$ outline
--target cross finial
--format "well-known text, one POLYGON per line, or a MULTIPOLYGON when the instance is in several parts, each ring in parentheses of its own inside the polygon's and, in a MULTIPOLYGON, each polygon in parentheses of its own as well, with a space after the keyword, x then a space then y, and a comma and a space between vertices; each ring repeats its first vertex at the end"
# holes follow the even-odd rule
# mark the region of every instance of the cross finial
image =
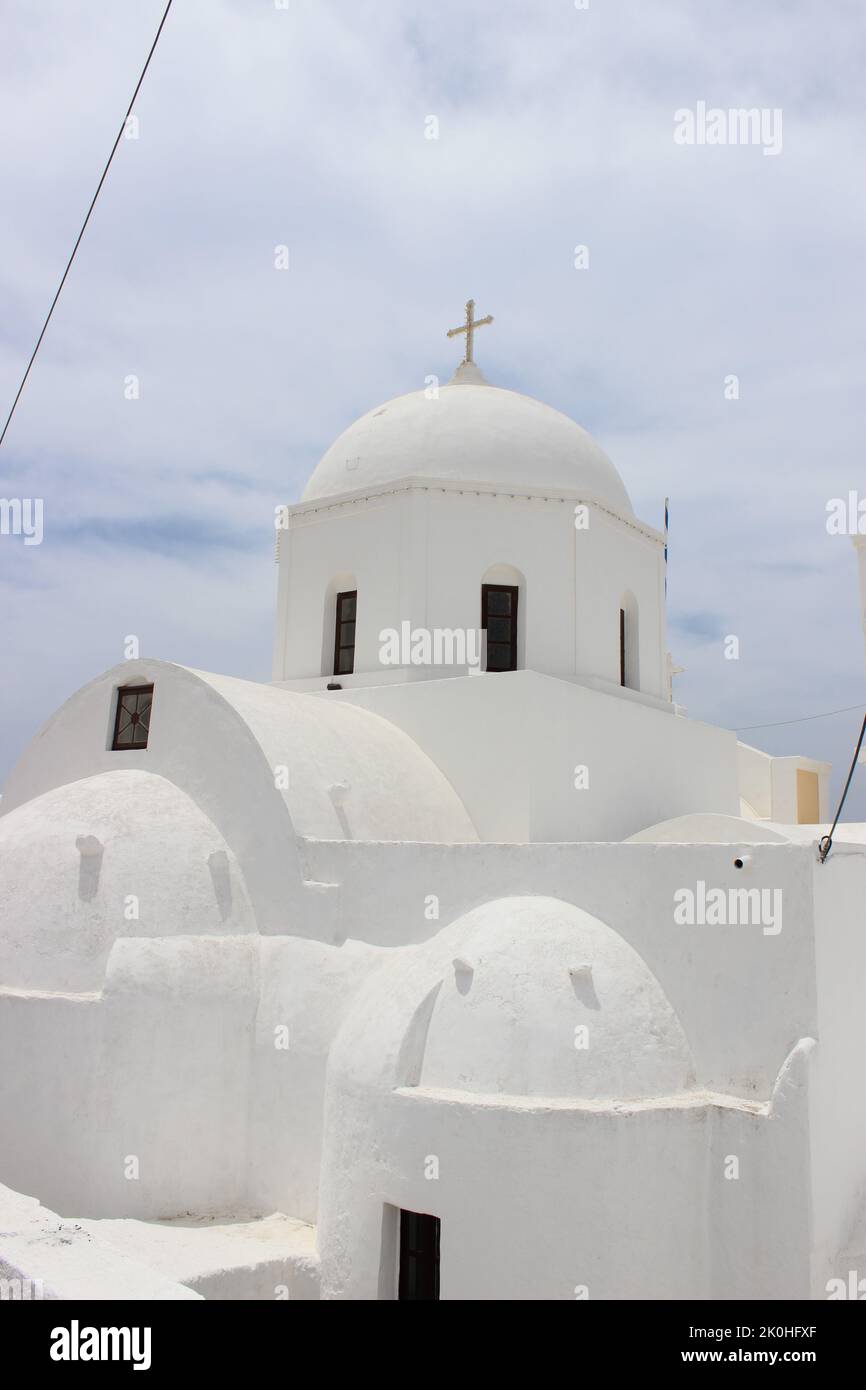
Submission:
POLYGON ((464 363, 474 363, 473 353, 474 341, 474 332, 476 328, 490 324, 494 321, 493 316, 489 315, 482 319, 474 320, 475 301, 471 298, 466 305, 466 325, 446 331, 449 338, 466 333, 466 348, 464 363))

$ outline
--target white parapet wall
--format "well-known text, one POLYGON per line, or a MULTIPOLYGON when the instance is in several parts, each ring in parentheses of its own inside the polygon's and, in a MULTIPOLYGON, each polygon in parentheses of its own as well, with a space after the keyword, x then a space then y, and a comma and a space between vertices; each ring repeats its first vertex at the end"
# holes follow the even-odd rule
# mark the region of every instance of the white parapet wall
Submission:
POLYGON ((741 797, 743 813, 768 821, 794 825, 799 823, 820 825, 830 817, 829 794, 830 763, 799 756, 775 756, 743 743, 737 743, 737 751, 741 797))
POLYGON ((114 1248, 75 1221, 63 1218, 34 1199, 0 1185, 0 1297, 13 1300, 68 1299, 99 1300, 201 1300, 201 1295, 137 1258, 114 1248))
POLYGON ((481 841, 585 841, 622 839, 658 821, 695 811, 739 814, 735 736, 730 732, 676 716, 673 708, 617 688, 605 690, 527 670, 505 673, 326 692, 309 698, 353 704, 377 713, 407 732, 448 778, 472 818, 481 841))

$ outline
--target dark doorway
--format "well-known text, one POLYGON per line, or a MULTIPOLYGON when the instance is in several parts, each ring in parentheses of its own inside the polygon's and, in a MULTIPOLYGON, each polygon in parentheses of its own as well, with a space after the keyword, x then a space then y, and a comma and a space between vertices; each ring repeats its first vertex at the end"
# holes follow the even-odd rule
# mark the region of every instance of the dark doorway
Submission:
POLYGON ((398 1300, 438 1300, 440 1295, 440 1218, 401 1209, 400 1216, 400 1240, 398 1300))
POLYGON ((517 670, 517 625, 518 587, 482 583, 482 629, 487 631, 487 672, 517 670))

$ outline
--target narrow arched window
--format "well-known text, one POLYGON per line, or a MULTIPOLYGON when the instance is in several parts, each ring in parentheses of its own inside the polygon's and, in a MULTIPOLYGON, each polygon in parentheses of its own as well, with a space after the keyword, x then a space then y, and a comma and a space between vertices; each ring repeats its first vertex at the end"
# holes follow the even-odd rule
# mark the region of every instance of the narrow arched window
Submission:
POLYGON ((624 595, 619 612, 619 674, 621 687, 640 690, 639 667, 638 619, 637 601, 631 593, 624 595))
POLYGON ((482 628, 487 634, 487 652, 486 671, 491 672, 517 670, 518 620, 518 586, 487 583, 482 585, 482 628))
POLYGON ((354 668, 357 600, 357 590, 337 593, 336 597, 335 626, 334 675, 352 674, 354 668))

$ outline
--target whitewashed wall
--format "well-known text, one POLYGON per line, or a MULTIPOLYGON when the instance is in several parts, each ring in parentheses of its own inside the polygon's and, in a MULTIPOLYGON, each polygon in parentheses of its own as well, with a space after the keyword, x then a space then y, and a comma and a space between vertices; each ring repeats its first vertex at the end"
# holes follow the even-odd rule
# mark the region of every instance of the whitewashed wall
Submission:
POLYGON ((442 1219, 442 1298, 574 1300, 582 1286, 590 1298, 795 1298, 808 1296, 810 1272, 808 1101, 813 1044, 805 1041, 783 1057, 764 1102, 678 1087, 668 1064, 649 1055, 667 1029, 666 1006, 655 1000, 646 1019, 638 1013, 653 991, 611 936, 611 970, 605 974, 605 941, 586 937, 568 905, 523 899, 499 902, 454 924, 417 953, 384 966, 360 995, 335 1043, 328 1070, 320 1241, 324 1298, 394 1297, 396 1208, 425 1212, 442 1219), (539 902, 537 933, 502 944, 524 960, 510 987, 496 977, 497 960, 471 926, 481 915, 497 931, 516 912, 521 923, 532 901, 539 902), (499 1022, 523 1038, 541 1070, 574 1075, 573 1094, 566 1096, 541 1080, 537 1096, 522 1047, 487 1056, 489 1035, 499 1022), (587 1012, 569 987, 567 963, 588 951, 600 1001, 582 996, 587 1012), (581 1016, 590 1019, 591 1045, 583 1054, 573 1051, 571 1022, 581 1016), (616 1090, 645 1098, 619 1100, 606 1092, 607 1074, 621 1062, 629 1074, 616 1080, 616 1090), (554 908, 568 929, 554 937, 542 918, 554 908), (451 955, 473 967, 471 980, 456 979, 451 955), (571 932, 581 939, 569 953, 571 932), (612 981, 626 984, 618 998, 612 981))
POLYGON ((414 628, 479 628, 482 583, 491 567, 506 564, 521 574, 519 604, 523 666, 548 674, 592 676, 619 686, 619 612, 625 592, 633 592, 639 611, 641 690, 666 699, 662 537, 652 529, 590 504, 588 530, 576 529, 574 512, 581 495, 547 497, 542 490, 527 488, 519 497, 481 487, 425 484, 419 481, 394 491, 378 490, 352 501, 300 505, 291 509, 291 527, 282 535, 274 680, 292 680, 332 674, 332 650, 324 637, 337 576, 359 592, 355 672, 379 673, 380 632, 409 620, 414 628))
POLYGON ((739 811, 735 735, 673 714, 673 706, 656 707, 627 692, 611 694, 525 670, 444 681, 414 682, 323 693, 315 699, 350 703, 380 714, 409 734, 430 756, 456 790, 483 840, 617 840, 672 816, 700 810, 734 814, 739 811), (575 769, 587 768, 588 785, 577 789, 575 769))

